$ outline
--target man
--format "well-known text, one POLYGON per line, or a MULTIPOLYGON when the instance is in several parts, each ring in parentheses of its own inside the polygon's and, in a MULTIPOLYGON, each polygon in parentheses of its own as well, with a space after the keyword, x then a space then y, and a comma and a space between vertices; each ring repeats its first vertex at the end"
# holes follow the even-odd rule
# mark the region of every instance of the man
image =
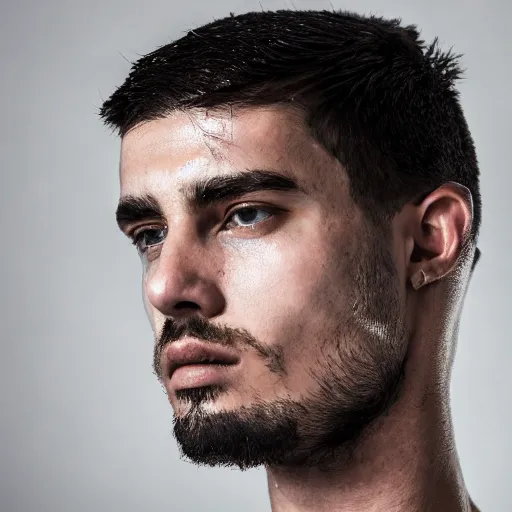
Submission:
POLYGON ((121 135, 121 198, 116 217, 120 227, 132 240, 143 261, 143 300, 155 334, 154 367, 175 412, 174 432, 184 455, 201 464, 248 467, 266 466, 272 511, 394 511, 475 511, 463 479, 455 447, 449 402, 449 387, 461 309, 474 263, 481 212, 477 158, 454 85, 460 74, 458 58, 420 40, 415 26, 402 27, 398 21, 343 12, 281 11, 232 15, 204 26, 138 60, 124 84, 103 105, 100 116, 121 135))

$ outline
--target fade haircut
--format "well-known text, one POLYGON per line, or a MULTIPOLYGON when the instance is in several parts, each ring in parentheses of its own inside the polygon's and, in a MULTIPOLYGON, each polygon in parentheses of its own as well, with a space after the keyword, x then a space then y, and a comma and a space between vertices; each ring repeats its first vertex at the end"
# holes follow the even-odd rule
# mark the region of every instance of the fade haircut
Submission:
POLYGON ((461 56, 439 50, 437 39, 426 46, 415 25, 401 26, 401 20, 361 15, 344 11, 300 11, 280 10, 275 12, 252 12, 220 19, 189 32, 183 37, 154 51, 135 62, 127 79, 100 108, 100 117, 121 136, 140 123, 165 117, 176 111, 191 109, 240 108, 276 105, 299 110, 311 135, 344 165, 349 178, 351 196, 370 218, 388 220, 408 202, 417 202, 444 183, 454 181, 466 186, 472 192, 474 213, 472 230, 468 241, 476 242, 481 220, 481 205, 478 164, 474 146, 454 85, 463 73, 458 62, 461 56))

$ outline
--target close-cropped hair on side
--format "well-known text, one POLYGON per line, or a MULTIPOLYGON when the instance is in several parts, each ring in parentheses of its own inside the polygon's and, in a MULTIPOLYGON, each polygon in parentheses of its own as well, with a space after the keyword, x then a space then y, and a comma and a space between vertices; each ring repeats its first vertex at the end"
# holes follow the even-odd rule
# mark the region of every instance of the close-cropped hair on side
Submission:
POLYGON ((134 242, 143 264, 143 302, 154 333, 153 368, 174 410, 174 434, 184 455, 197 464, 266 468, 272 511, 477 512, 465 486, 455 446, 450 407, 450 381, 462 308, 471 277, 480 256, 477 244, 482 214, 477 155, 456 87, 463 74, 462 55, 441 48, 437 39, 425 43, 415 25, 403 25, 400 20, 350 12, 281 10, 232 14, 197 28, 135 61, 127 78, 100 107, 101 119, 121 137, 121 197, 116 214, 119 227, 134 242))

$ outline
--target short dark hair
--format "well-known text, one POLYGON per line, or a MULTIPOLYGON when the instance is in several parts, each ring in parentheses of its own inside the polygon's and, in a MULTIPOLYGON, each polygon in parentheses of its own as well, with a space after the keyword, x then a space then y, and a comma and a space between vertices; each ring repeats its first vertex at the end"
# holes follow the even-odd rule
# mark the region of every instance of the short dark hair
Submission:
POLYGON ((254 12, 226 17, 190 31, 183 37, 154 51, 135 62, 127 79, 100 108, 100 116, 122 136, 139 123, 167 116, 174 111, 198 108, 229 108, 271 105, 287 106, 301 111, 311 134, 344 165, 349 176, 351 196, 372 217, 389 218, 408 202, 418 200, 447 181, 455 181, 469 188, 473 196, 474 214, 471 240, 476 242, 481 220, 481 204, 478 163, 473 142, 454 85, 463 73, 458 62, 461 56, 439 50, 437 39, 426 46, 415 25, 401 26, 401 20, 361 15, 344 11, 300 11, 280 10, 275 12, 254 12))

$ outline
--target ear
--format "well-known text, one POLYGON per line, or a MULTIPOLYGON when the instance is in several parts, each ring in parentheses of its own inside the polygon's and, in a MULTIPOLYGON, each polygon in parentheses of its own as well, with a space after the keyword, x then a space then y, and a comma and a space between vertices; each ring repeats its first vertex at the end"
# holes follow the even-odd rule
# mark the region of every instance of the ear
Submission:
POLYGON ((409 259, 408 277, 413 287, 418 289, 427 284, 438 280, 447 275, 456 265, 469 235, 471 230, 473 215, 473 204, 471 192, 466 187, 454 182, 448 182, 429 194, 416 208, 416 214, 412 216, 410 226, 413 240, 412 249, 409 259))

